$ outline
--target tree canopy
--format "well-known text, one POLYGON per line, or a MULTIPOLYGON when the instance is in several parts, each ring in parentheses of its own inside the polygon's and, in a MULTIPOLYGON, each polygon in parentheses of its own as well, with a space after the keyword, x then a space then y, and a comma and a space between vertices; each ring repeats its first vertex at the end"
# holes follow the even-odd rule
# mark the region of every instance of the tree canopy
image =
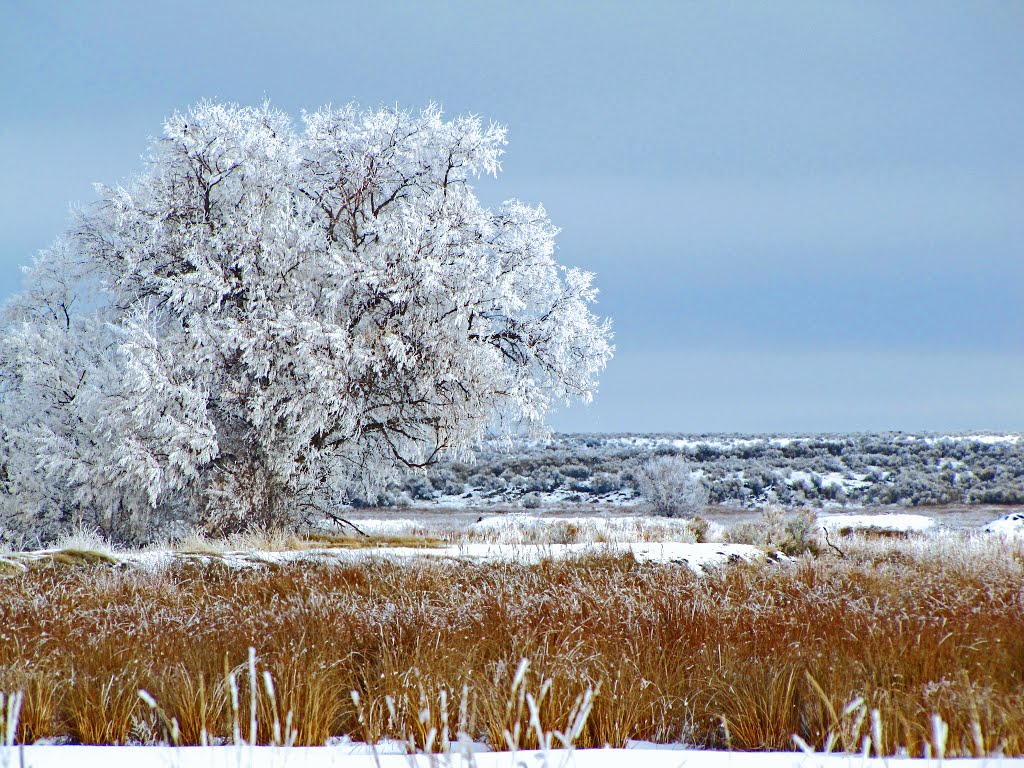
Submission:
POLYGON ((545 416, 556 401, 589 400, 612 350, 610 326, 590 311, 596 294, 590 273, 560 267, 553 259, 556 231, 543 208, 511 200, 495 211, 480 205, 469 182, 481 174, 498 175, 506 131, 472 116, 447 120, 435 105, 416 112, 348 106, 304 114, 302 131, 274 108, 202 103, 167 120, 140 176, 121 187, 98 186, 99 201, 76 212, 69 230, 27 269, 25 289, 6 308, 8 329, 0 345, 0 512, 8 525, 52 529, 78 520, 124 538, 144 537, 156 521, 200 522, 221 530, 319 517, 343 503, 355 487, 374 489, 400 473, 470 449, 487 430, 542 430, 545 416))

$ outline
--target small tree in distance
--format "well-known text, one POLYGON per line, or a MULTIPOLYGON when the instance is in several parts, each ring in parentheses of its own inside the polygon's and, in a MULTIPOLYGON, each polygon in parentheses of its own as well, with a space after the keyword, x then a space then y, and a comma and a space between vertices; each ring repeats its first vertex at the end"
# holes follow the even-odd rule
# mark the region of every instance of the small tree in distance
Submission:
POLYGON ((687 461, 679 456, 661 456, 650 459, 639 466, 635 473, 638 491, 657 513, 666 516, 693 517, 704 512, 708 502, 708 490, 699 474, 695 473, 687 461))
POLYGON ((556 231, 543 209, 512 200, 496 211, 481 206, 469 185, 472 176, 498 173, 506 129, 469 116, 446 121, 434 105, 416 113, 391 109, 327 108, 303 116, 302 132, 279 110, 204 103, 168 119, 142 174, 125 187, 99 187, 100 202, 77 213, 71 229, 28 270, 26 289, 7 308, 8 331, 0 343, 0 514, 34 527, 84 521, 122 538, 143 537, 153 518, 200 521, 220 530, 286 523, 331 512, 354 485, 374 489, 404 470, 429 466, 444 455, 463 454, 491 427, 539 431, 553 402, 590 399, 612 349, 610 327, 589 310, 597 295, 588 273, 559 267, 552 258, 556 231))

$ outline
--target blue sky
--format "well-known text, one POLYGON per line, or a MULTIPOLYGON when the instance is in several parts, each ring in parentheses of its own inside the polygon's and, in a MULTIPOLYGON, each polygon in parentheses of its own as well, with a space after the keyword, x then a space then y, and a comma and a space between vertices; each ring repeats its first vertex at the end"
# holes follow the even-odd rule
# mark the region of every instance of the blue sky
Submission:
POLYGON ((491 204, 511 196, 545 204, 560 233, 558 259, 597 272, 601 313, 614 318, 617 350, 594 404, 554 414, 553 427, 574 431, 786 431, 1024 429, 1024 4, 1015 2, 703 2, 233 2, 34 2, 0 5, 0 300, 18 289, 19 266, 65 228, 69 203, 93 200, 92 182, 117 183, 141 168, 140 157, 167 114, 205 97, 254 104, 265 98, 291 113, 349 101, 415 107, 437 100, 451 113, 474 112, 510 126, 503 176, 478 184, 479 195, 491 204))

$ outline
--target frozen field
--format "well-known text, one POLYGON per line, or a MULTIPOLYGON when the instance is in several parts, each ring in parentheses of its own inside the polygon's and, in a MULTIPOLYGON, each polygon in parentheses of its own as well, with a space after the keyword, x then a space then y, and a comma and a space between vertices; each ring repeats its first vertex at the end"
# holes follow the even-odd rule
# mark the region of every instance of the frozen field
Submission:
MULTIPOLYGON (((63 550, 97 550, 112 561, 148 570, 164 568, 176 562, 219 563, 241 568, 300 562, 352 565, 374 558, 401 560, 421 558, 484 563, 536 563, 546 559, 576 558, 591 555, 630 555, 639 563, 682 563, 698 574, 709 568, 735 562, 761 562, 776 556, 763 546, 736 541, 736 524, 756 525, 757 515, 729 510, 722 514, 708 513, 709 524, 698 540, 691 520, 609 512, 532 514, 520 512, 493 513, 404 510, 397 512, 356 512, 349 518, 369 538, 364 546, 348 547, 359 538, 301 541, 283 535, 276 540, 241 536, 219 541, 185 540, 174 547, 137 550, 113 550, 94 538, 69 538, 56 548, 1 555, 0 564, 15 570, 48 559, 63 550)), ((1024 513, 1013 511, 992 519, 992 510, 973 510, 971 515, 923 514, 894 511, 825 512, 813 514, 818 529, 834 534, 855 532, 915 536, 966 533, 981 536, 1024 537, 1024 513)), ((927 548, 926 538, 916 544, 927 548)))
MULTIPOLYGON (((564 520, 600 529, 635 530, 640 527, 684 530, 686 521, 653 516, 639 509, 606 504, 583 506, 554 504, 542 510, 527 510, 511 505, 457 508, 430 506, 415 506, 408 508, 353 509, 346 517, 369 532, 398 533, 412 531, 437 531, 450 529, 483 531, 489 528, 514 528, 520 520, 526 526, 544 526, 564 520)), ((895 505, 863 507, 853 505, 840 508, 833 507, 817 510, 819 518, 834 525, 849 519, 851 527, 880 527, 898 530, 909 520, 916 521, 909 527, 975 531, 1001 518, 1024 519, 1024 507, 993 505, 947 505, 913 508, 895 505)), ((738 523, 757 521, 760 516, 760 509, 721 505, 709 505, 701 517, 724 528, 738 523)))

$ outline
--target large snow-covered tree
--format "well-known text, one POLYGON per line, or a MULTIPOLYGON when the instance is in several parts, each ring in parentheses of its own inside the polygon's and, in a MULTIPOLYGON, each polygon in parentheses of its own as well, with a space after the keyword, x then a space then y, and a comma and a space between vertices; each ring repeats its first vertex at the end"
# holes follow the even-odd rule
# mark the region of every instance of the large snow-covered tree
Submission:
POLYGON ((141 175, 121 188, 99 187, 99 202, 77 212, 69 231, 27 270, 26 288, 7 307, 8 330, 0 344, 0 480, 5 513, 50 526, 80 520, 124 537, 141 535, 155 518, 201 521, 222 529, 292 522, 332 510, 356 486, 372 488, 403 472, 471 448, 490 427, 542 429, 545 414, 557 401, 589 400, 611 351, 609 325, 590 312, 596 292, 587 273, 561 267, 553 259, 555 230, 542 207, 511 200, 495 211, 481 205, 469 184, 474 177, 499 172, 505 129, 470 116, 447 120, 435 105, 416 113, 393 109, 327 108, 303 116, 304 131, 275 109, 203 103, 168 119, 141 175))

